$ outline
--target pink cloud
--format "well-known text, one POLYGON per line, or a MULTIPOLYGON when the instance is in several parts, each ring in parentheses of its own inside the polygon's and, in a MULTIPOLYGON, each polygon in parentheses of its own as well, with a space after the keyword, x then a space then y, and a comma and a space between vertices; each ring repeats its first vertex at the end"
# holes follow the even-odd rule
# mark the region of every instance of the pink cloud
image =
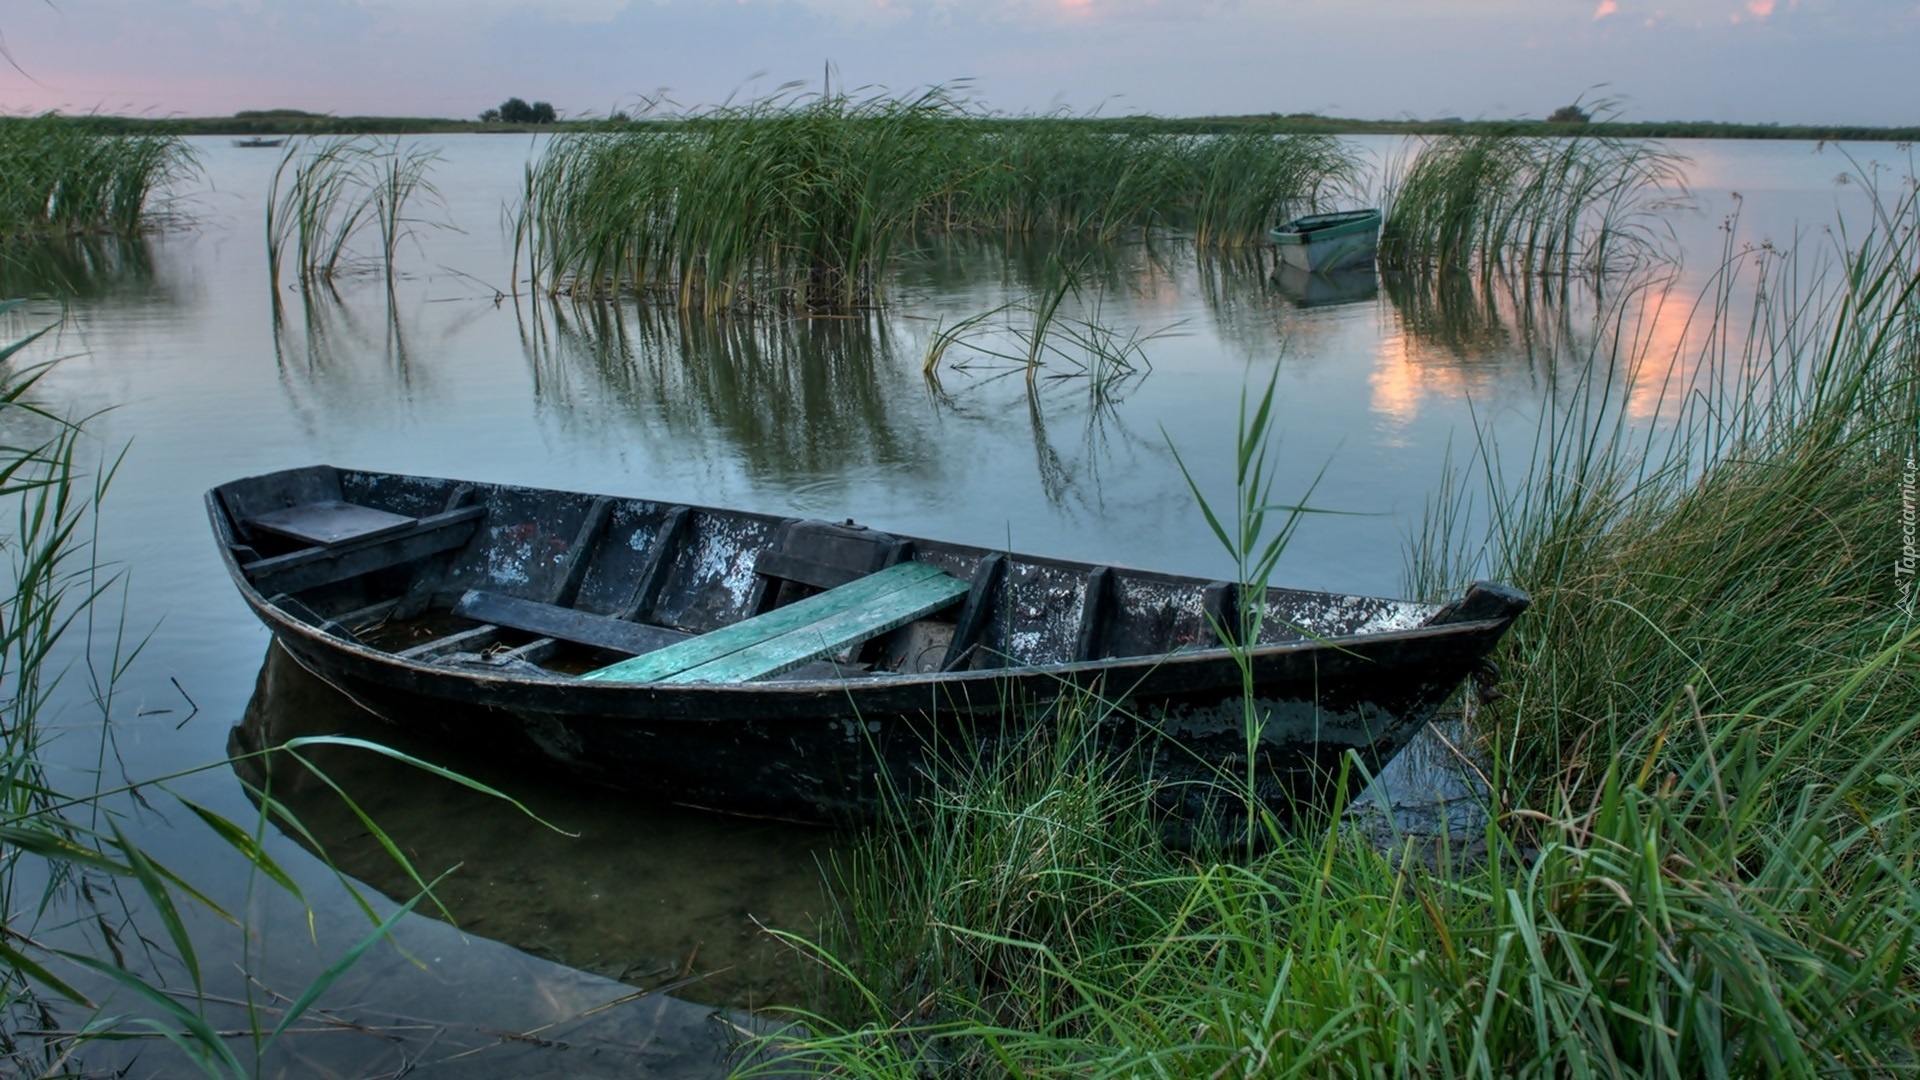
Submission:
POLYGON ((1618 0, 1601 0, 1594 12, 1592 17, 1593 21, 1598 21, 1616 14, 1619 10, 1618 0))
POLYGON ((1746 9, 1754 18, 1764 20, 1772 14, 1775 8, 1775 0, 1747 0, 1746 9))

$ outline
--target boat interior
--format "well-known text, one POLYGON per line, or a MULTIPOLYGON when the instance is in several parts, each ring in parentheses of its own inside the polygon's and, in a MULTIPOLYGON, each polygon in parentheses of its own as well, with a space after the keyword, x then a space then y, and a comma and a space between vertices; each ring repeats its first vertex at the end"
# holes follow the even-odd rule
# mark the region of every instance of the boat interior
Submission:
MULTIPOLYGON (((209 494, 209 509, 246 583, 286 616, 407 661, 546 676, 642 683, 734 683, 776 679, 845 679, 1153 658, 1221 644, 1220 629, 1238 626, 1239 589, 1231 583, 1013 554, 895 535, 866 527, 659 502, 312 466, 233 482, 209 494)), ((1272 589, 1257 644, 1409 629, 1432 622, 1444 609, 1411 601, 1272 589)))

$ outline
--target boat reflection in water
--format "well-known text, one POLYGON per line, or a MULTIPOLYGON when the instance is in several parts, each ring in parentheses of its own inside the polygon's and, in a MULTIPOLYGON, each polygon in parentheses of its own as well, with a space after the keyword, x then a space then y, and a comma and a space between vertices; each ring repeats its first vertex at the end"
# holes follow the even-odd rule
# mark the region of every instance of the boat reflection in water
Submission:
POLYGON ((1298 308, 1315 308, 1370 301, 1375 299, 1379 291, 1379 279, 1372 265, 1344 268, 1326 272, 1312 272, 1282 262, 1276 268, 1270 280, 1278 292, 1298 308))
MULTIPOLYGON (((820 883, 834 838, 827 830, 741 820, 656 805, 466 757, 443 742, 427 744, 379 721, 300 667, 276 644, 270 647, 242 722, 229 735, 229 751, 236 756, 304 735, 335 734, 374 741, 445 767, 510 794, 545 819, 578 836, 558 835, 509 805, 372 752, 322 745, 301 750, 397 844, 426 882, 455 867, 434 892, 459 928, 566 965, 645 987, 671 987, 674 996, 708 1004, 752 1008, 804 1002, 801 960, 760 926, 810 933, 826 900, 820 883)), ((414 897, 419 887, 327 783, 287 756, 238 760, 234 768, 253 794, 264 791, 290 810, 336 868, 400 902, 414 897)), ((415 911, 446 917, 425 899, 415 911)), ((310 847, 297 830, 287 830, 292 839, 310 847)))

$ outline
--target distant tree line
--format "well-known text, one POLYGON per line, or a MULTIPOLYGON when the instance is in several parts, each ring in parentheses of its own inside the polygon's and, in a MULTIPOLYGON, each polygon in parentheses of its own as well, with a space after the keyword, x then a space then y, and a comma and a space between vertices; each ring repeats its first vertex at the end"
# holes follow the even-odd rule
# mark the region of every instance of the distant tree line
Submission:
POLYGON ((547 102, 537 101, 530 104, 521 98, 511 97, 496 108, 486 110, 480 114, 480 120, 485 123, 544 124, 555 123, 558 117, 553 106, 547 102))

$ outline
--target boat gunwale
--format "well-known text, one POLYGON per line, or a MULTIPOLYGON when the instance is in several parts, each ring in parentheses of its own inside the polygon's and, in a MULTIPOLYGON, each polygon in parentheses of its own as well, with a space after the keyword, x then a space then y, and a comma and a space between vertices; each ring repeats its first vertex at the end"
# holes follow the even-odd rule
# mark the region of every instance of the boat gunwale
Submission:
POLYGON ((1282 246, 1308 245, 1321 240, 1337 239, 1365 231, 1370 226, 1377 231, 1385 217, 1378 208, 1307 215, 1293 219, 1269 229, 1268 237, 1271 242, 1282 246))
MULTIPOLYGON (((1358 655, 1342 645, 1404 643, 1469 636, 1511 623, 1512 616, 1405 627, 1267 643, 1244 649, 1223 645, 1084 660, 947 671, 905 673, 887 672, 828 679, 781 679, 734 683, 603 682, 550 671, 495 671, 406 658, 393 651, 344 638, 296 617, 271 602, 247 577, 232 548, 237 539, 218 485, 204 495, 224 564, 247 604, 273 631, 389 670, 479 687, 523 687, 544 690, 566 689, 597 700, 612 700, 640 690, 714 699, 833 693, 852 698, 941 687, 966 687, 1012 681, 1082 685, 1088 676, 1146 674, 1165 668, 1190 669, 1233 662, 1239 654, 1255 662, 1268 662, 1300 652, 1358 655)), ((902 536, 906 540, 940 549, 1004 554, 1033 566, 1084 572, 1099 564, 1144 581, 1191 587, 1210 583, 1203 577, 1022 553, 997 552, 962 543, 902 536)), ((1278 595, 1409 604, 1429 609, 1429 621, 1446 605, 1396 598, 1269 586, 1278 595)), ((777 522, 783 517, 754 511, 688 505, 694 512, 777 522)), ((588 493, 508 484, 486 484, 491 489, 586 498, 596 497, 588 493)), ((328 466, 343 474, 461 483, 450 479, 328 466)), ((613 496, 637 503, 670 505, 662 500, 639 496, 613 496)))
MULTIPOLYGON (((831 679, 780 679, 733 683, 620 682, 609 680, 588 680, 558 672, 490 671, 416 660, 337 636, 291 616, 261 597, 254 608, 271 615, 275 633, 291 633, 320 645, 402 670, 474 682, 579 689, 604 697, 642 689, 668 690, 677 695, 699 693, 763 695, 770 693, 902 689, 1042 676, 1068 677, 1079 674, 1105 674, 1123 670, 1148 671, 1172 665, 1196 665, 1233 659, 1234 650, 1224 645, 1158 654, 941 672, 871 674, 831 679)), ((1249 659, 1260 660, 1301 652, 1325 650, 1365 659, 1352 650, 1339 647, 1344 643, 1403 643, 1463 636, 1511 623, 1511 618, 1493 618, 1264 644, 1245 651, 1249 659)))

